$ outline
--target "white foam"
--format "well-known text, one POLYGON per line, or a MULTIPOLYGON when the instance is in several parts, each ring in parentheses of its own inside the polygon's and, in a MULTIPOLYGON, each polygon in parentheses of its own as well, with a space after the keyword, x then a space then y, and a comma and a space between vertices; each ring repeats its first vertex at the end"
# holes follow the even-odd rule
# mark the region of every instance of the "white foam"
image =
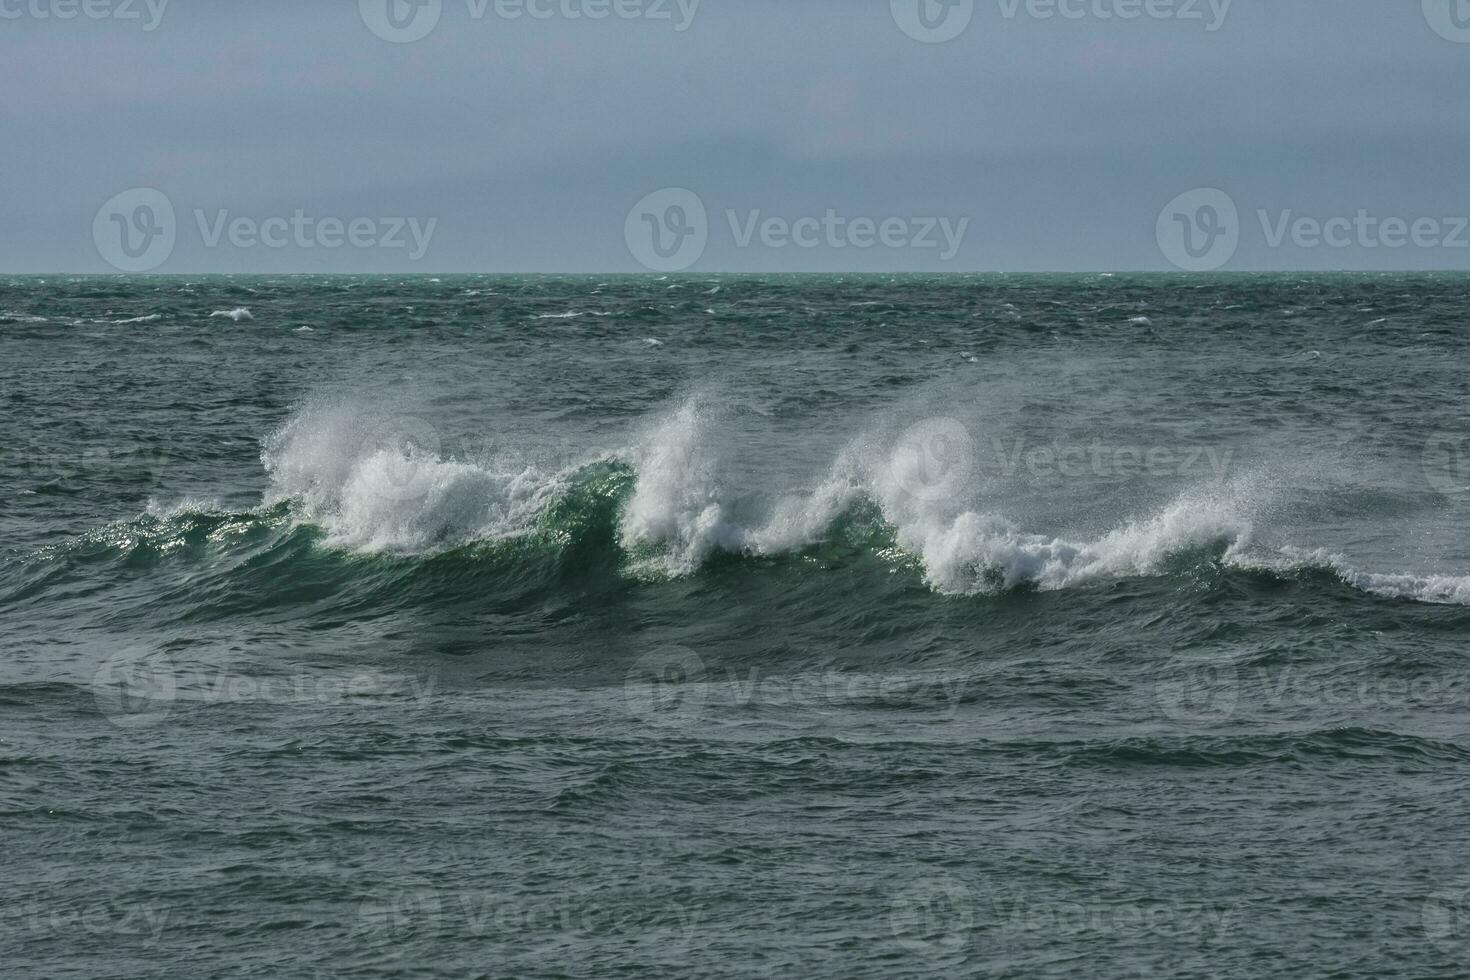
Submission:
POLYGON ((1389 598, 1400 598, 1435 604, 1470 605, 1470 576, 1363 571, 1355 567, 1346 556, 1323 549, 1307 549, 1285 545, 1273 554, 1238 554, 1229 556, 1229 563, 1239 568, 1264 570, 1276 573, 1294 573, 1310 569, 1321 569, 1331 572, 1346 584, 1361 591, 1389 598))
POLYGON ((1387 597, 1411 599, 1417 601, 1439 604, 1470 605, 1470 576, 1456 576, 1442 575, 1420 576, 1407 574, 1363 572, 1349 567, 1340 567, 1338 573, 1347 583, 1360 590, 1387 597))
POLYGON ((634 552, 656 549, 656 556, 644 559, 643 564, 675 575, 690 574, 715 550, 738 551, 745 547, 746 530, 726 520, 706 431, 710 423, 701 404, 692 399, 650 429, 630 452, 637 475, 636 488, 622 515, 621 536, 624 547, 634 552))
POLYGON ((1149 517, 1127 522, 1095 540, 1072 541, 1024 531, 999 514, 956 506, 954 494, 937 501, 909 492, 917 477, 908 469, 918 463, 866 437, 845 448, 817 488, 778 497, 764 522, 748 527, 733 520, 722 495, 710 434, 711 420, 698 404, 690 401, 663 421, 633 453, 638 487, 623 516, 622 541, 630 551, 655 551, 656 557, 644 561, 672 575, 689 574, 717 550, 772 555, 796 552, 817 542, 834 521, 864 497, 875 502, 896 533, 898 546, 921 561, 928 582, 936 591, 955 595, 988 593, 1029 583, 1043 589, 1059 589, 1101 578, 1151 574, 1160 570, 1166 559, 1184 550, 1214 545, 1230 550, 1250 541, 1252 493, 1244 486, 1183 496, 1149 517))
POLYGON ((157 520, 170 520, 183 516, 217 514, 225 512, 222 503, 216 498, 205 498, 186 496, 168 503, 151 497, 147 502, 146 513, 157 520))
MULTIPOLYGON (((767 496, 761 508, 742 498, 739 519, 722 475, 720 416, 709 402, 692 398, 652 423, 626 448, 584 459, 622 459, 635 471, 636 484, 619 517, 619 537, 637 572, 676 577, 694 573, 715 553, 786 556, 821 542, 834 523, 862 500, 876 505, 901 550, 917 560, 931 589, 952 596, 988 594, 1023 586, 1054 591, 1117 578, 1165 574, 1172 557, 1213 548, 1224 565, 1289 573, 1312 567, 1328 569, 1348 584, 1367 593, 1429 602, 1470 604, 1470 576, 1361 571, 1340 554, 1256 544, 1277 491, 1250 476, 1188 492, 1094 536, 1044 534, 1023 529, 1005 512, 1013 500, 987 501, 980 487, 964 483, 930 494, 926 462, 884 434, 864 434, 843 448, 816 485, 767 496)), ((266 505, 293 500, 296 519, 323 527, 330 546, 365 552, 423 553, 526 533, 569 486, 580 465, 550 473, 512 459, 490 462, 441 458, 433 432, 349 406, 303 409, 267 441, 261 456, 273 483, 266 505)))
POLYGON ((533 467, 489 467, 475 462, 441 459, 433 445, 433 433, 417 420, 404 421, 338 405, 303 410, 267 440, 261 458, 273 482, 266 505, 294 500, 298 519, 325 528, 329 546, 369 553, 424 553, 524 533, 565 485, 566 474, 543 475, 533 467))
POLYGON ((886 521, 895 528, 898 546, 921 560, 929 586, 942 593, 958 595, 988 593, 1028 584, 1047 590, 1063 588, 1102 578, 1155 574, 1167 558, 1182 551, 1215 544, 1232 549, 1250 540, 1253 513, 1259 504, 1257 489, 1248 483, 1185 494, 1149 516, 1127 521, 1094 540, 1075 540, 1024 531, 997 508, 978 509, 974 489, 960 483, 939 496, 913 491, 925 489, 925 460, 895 444, 879 443, 865 454, 867 493, 877 502, 886 521))

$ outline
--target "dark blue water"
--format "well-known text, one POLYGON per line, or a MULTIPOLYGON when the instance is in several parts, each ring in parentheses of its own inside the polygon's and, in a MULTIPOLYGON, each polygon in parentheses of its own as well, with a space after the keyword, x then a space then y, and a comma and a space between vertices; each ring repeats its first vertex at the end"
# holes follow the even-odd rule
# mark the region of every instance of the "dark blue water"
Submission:
POLYGON ((0 800, 0 958, 17 977, 864 976, 1452 976, 1469 974, 1470 608, 1470 278, 1452 275, 1125 277, 187 278, 0 279, 0 800))

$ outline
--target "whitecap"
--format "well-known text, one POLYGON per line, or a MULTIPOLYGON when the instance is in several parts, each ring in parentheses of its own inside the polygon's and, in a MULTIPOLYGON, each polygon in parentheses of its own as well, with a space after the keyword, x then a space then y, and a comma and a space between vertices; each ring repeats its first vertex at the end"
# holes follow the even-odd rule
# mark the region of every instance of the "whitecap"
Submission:
MULTIPOLYGON (((931 494, 926 460, 884 434, 862 433, 842 449, 815 484, 768 497, 754 510, 743 496, 737 508, 726 485, 718 406, 693 397, 652 421, 623 449, 587 454, 581 462, 554 471, 505 459, 492 463, 444 458, 429 424, 341 406, 301 410, 267 440, 261 457, 271 480, 266 506, 292 500, 295 519, 324 527, 329 546, 364 552, 422 553, 525 534, 570 485, 582 466, 597 460, 620 460, 632 468, 635 484, 618 517, 618 538, 636 573, 678 577, 693 574, 715 553, 773 556, 794 554, 823 540, 837 520, 862 501, 876 508, 899 550, 919 567, 928 586, 940 594, 973 597, 1023 587, 1052 592, 1120 578, 1168 574, 1179 556, 1200 552, 1226 567, 1289 573, 1320 567, 1363 593, 1435 603, 1470 604, 1470 576, 1364 570, 1340 554, 1258 543, 1279 491, 1250 476, 1187 491, 1091 536, 1030 531, 1005 514, 1007 500, 987 502, 966 485, 931 494)), ((194 502, 176 506, 195 509, 214 505, 194 502)))

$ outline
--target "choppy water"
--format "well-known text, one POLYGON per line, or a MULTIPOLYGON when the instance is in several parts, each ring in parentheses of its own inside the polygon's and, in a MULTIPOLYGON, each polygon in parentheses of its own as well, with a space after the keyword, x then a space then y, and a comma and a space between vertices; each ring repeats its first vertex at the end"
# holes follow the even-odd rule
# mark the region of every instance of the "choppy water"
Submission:
POLYGON ((1447 276, 781 278, 184 278, 0 279, 0 813, 5 855, 0 961, 35 976, 1077 976, 1449 976, 1469 972, 1470 789, 1469 277, 1447 276))

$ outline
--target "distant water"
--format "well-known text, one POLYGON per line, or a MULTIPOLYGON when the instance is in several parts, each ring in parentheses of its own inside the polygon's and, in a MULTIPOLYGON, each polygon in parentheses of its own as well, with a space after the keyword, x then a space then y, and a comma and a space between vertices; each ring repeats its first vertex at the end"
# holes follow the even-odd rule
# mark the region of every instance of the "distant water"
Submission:
POLYGON ((1470 276, 587 277, 0 278, 0 834, 4 850, 0 959, 14 975, 58 977, 895 976, 1454 976, 1470 969, 1470 276))

